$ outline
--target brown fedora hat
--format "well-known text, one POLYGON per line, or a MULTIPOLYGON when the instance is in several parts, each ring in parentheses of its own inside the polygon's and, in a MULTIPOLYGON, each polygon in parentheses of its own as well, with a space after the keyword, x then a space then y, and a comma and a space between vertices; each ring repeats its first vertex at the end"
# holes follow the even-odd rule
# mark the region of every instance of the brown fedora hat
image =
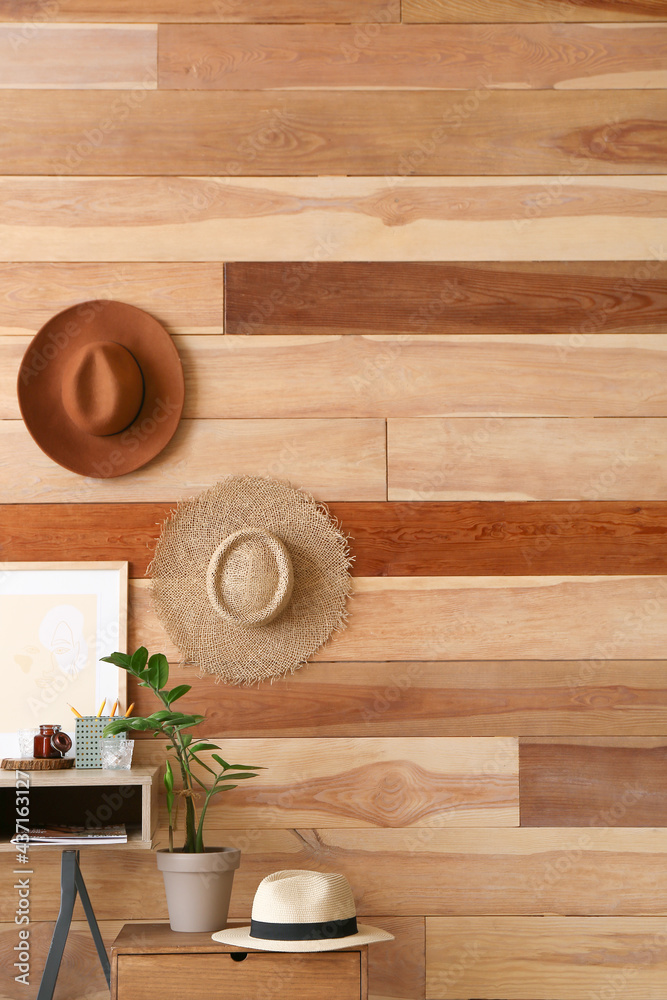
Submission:
POLYGON ((54 316, 35 335, 21 363, 18 376, 18 403, 27 428, 40 448, 62 467, 84 476, 103 479, 124 475, 146 464, 166 446, 178 426, 184 403, 184 379, 180 358, 170 335, 158 321, 139 308, 118 301, 96 300, 78 304, 54 316))

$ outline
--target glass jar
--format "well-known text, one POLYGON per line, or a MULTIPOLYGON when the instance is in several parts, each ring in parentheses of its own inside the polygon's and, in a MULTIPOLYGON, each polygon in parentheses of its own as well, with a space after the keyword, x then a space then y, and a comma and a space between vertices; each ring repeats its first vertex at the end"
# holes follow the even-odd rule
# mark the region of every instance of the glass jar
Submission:
POLYGON ((39 759, 56 758, 62 757, 71 748, 72 744, 71 738, 65 733, 61 731, 61 726, 54 724, 46 724, 39 727, 39 734, 34 737, 34 757, 39 759))

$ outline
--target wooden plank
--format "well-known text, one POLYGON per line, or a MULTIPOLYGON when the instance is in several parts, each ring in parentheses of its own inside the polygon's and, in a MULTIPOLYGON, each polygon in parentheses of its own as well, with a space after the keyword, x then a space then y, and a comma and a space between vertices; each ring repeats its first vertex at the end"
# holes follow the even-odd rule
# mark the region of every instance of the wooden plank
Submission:
POLYGON ((275 260, 304 261, 303 274, 314 260, 369 261, 486 261, 492 245, 499 260, 646 260, 646 277, 653 276, 656 262, 664 258, 664 234, 667 217, 667 177, 569 177, 560 178, 363 178, 335 177, 262 179, 258 178, 148 178, 22 177, 1 178, 0 259, 8 261, 175 261, 265 260, 268 245, 275 260))
MULTIPOLYGON (((637 659, 663 659, 667 635, 667 578, 663 577, 564 577, 354 578, 348 629, 337 634, 314 657, 320 661, 488 660, 637 659)), ((142 643, 155 651, 163 651, 173 662, 181 659, 180 653, 167 637, 152 608, 148 581, 130 581, 129 643, 135 648, 142 643)))
POLYGON ((498 917, 428 917, 426 923, 427 997, 466 1000, 470 997, 515 1000, 589 1000, 593 996, 622 996, 628 1000, 663 1000, 666 968, 664 924, 657 917, 569 917, 545 916, 538 918, 502 916, 498 917))
POLYGON ((645 21, 667 19, 667 0, 501 0, 490 9, 487 0, 403 0, 402 10, 404 22, 526 22, 645 21))
MULTIPOLYGON (((666 501, 638 502, 586 501, 575 503, 543 502, 426 502, 335 502, 328 507, 350 539, 354 558, 351 571, 354 576, 406 577, 411 576, 656 574, 662 571, 667 561, 667 505, 666 501)), ((5 504, 0 507, 0 558, 5 561, 57 560, 65 550, 72 560, 128 560, 131 577, 145 577, 161 527, 174 503, 116 503, 111 507, 106 504, 5 504)))
POLYGON ((590 344, 592 333, 663 333, 667 319, 667 262, 656 260, 640 263, 630 261, 523 263, 401 263, 306 261, 290 265, 278 262, 228 263, 225 268, 225 329, 228 334, 342 335, 433 334, 569 334, 568 361, 572 361, 577 348, 590 344))
POLYGON ((372 22, 388 20, 400 21, 400 0, 288 0, 151 0, 139 7, 130 0, 58 0, 58 4, 50 5, 47 0, 0 0, 0 19, 9 22, 22 22, 22 30, 29 39, 34 23, 49 20, 68 22, 191 22, 204 23, 227 22, 372 22))
POLYGON ((32 24, 30 33, 10 23, 0 24, 0 88, 99 89, 129 89, 154 90, 157 86, 157 25, 74 25, 32 24))
MULTIPOLYGON (((518 770, 518 747, 516 739, 463 737, 459 739, 282 739, 243 739, 234 741, 234 759, 268 768, 251 781, 240 783, 233 796, 221 796, 211 801, 206 821, 218 829, 274 829, 315 826, 321 829, 334 828, 453 826, 470 827, 510 827, 519 825, 518 770)), ((136 746, 135 757, 140 764, 160 765, 165 759, 166 741, 143 740, 136 746)), ((204 761, 216 767, 208 750, 201 755, 204 761)), ((169 824, 166 809, 162 809, 161 826, 169 824)), ((224 754, 227 746, 223 741, 220 751, 224 754)))
POLYGON ((541 24, 501 26, 463 24, 441 28, 376 23, 365 28, 337 25, 256 26, 240 25, 161 25, 159 29, 159 86, 164 89, 245 90, 308 88, 355 88, 476 90, 480 88, 579 89, 661 88, 667 83, 667 27, 663 24, 620 26, 541 24))
POLYGON ((667 429, 663 418, 624 418, 594 419, 489 417, 441 419, 389 419, 388 424, 388 498, 392 500, 590 500, 657 499, 663 495, 667 471, 658 444, 667 429))
MULTIPOLYGON (((664 661, 612 661, 601 659, 590 661, 389 662, 311 663, 290 677, 254 688, 226 687, 223 694, 211 675, 198 676, 191 668, 171 666, 172 683, 189 683, 194 686, 188 697, 188 709, 206 715, 206 730, 212 737, 325 737, 394 736, 416 737, 524 735, 545 734, 545 739, 556 741, 554 734, 667 733, 667 686, 664 661)), ((136 703, 136 713, 146 715, 155 710, 152 695, 129 680, 127 699, 136 703)), ((573 735, 562 737, 571 742, 573 735)))
MULTIPOLYGON (((302 336, 244 337, 178 336, 174 339, 183 363, 186 382, 184 417, 205 419, 310 418, 410 418, 440 416, 487 416, 468 432, 466 422, 446 425, 445 441, 453 440, 459 456, 459 439, 475 441, 478 435, 496 438, 496 428, 504 416, 609 417, 664 417, 667 413, 667 339, 664 334, 597 335, 578 349, 570 345, 570 336, 537 335, 471 336, 308 337, 302 336)), ((31 339, 0 336, 0 418, 20 419, 16 387, 18 368, 31 339)), ((515 424, 507 424, 508 438, 514 433, 515 424)))
MULTIPOLYGON (((29 503, 46 501, 59 503, 149 501, 173 501, 200 492, 227 474, 249 474, 287 478, 322 499, 376 500, 385 498, 385 429, 383 420, 223 420, 183 420, 168 447, 150 464, 129 475, 108 479, 83 478, 63 469, 42 453, 20 421, 0 421, 0 468, 2 472, 0 503, 13 502, 29 503)), ((128 437, 123 446, 132 447, 135 439, 128 437)), ((107 465, 99 467, 99 473, 107 473, 107 465)))
POLYGON ((56 313, 79 302, 97 299, 115 299, 130 303, 151 313, 172 332, 195 334, 221 334, 223 330, 223 291, 222 268, 221 264, 161 263, 135 263, 120 262, 111 264, 82 263, 0 264, 0 335, 32 335, 56 313))
POLYGON ((369 1000, 387 1000, 391 997, 397 1000, 425 1000, 425 920, 420 917, 374 917, 374 925, 386 930, 394 935, 395 940, 391 942, 377 942, 369 952, 368 958, 369 1000))
POLYGON ((664 803, 667 790, 664 765, 667 761, 667 744, 653 739, 639 740, 639 746, 618 746, 614 739, 593 745, 523 742, 521 748, 521 823, 526 826, 615 826, 636 827, 664 825, 664 803))
MULTIPOLYGON (((393 916, 534 914, 664 915, 667 908, 667 832, 663 829, 497 829, 473 829, 259 830, 219 831, 211 827, 207 843, 235 846, 242 850, 242 865, 235 875, 230 918, 247 919, 257 886, 267 872, 298 868, 341 872, 349 878, 360 917, 384 916, 391 909, 393 916)), ((162 880, 152 852, 108 848, 96 849, 95 857, 82 855, 82 871, 99 920, 143 919, 167 919, 162 880), (118 871, 124 872, 123 893, 118 893, 118 871)), ((40 875, 31 880, 31 911, 43 920, 56 919, 59 902, 60 851, 35 849, 34 857, 40 875)), ((0 917, 12 922, 16 903, 11 891, 0 898, 0 917)), ((159 841, 164 844, 167 831, 160 831, 159 841)))
POLYGON ((585 172, 606 175, 666 173, 663 145, 667 136, 665 113, 650 91, 527 91, 478 90, 473 96, 474 109, 468 110, 456 91, 236 91, 232 94, 182 91, 143 91, 103 92, 0 91, 0 150, 4 175, 220 175, 224 177, 294 175, 520 175, 565 173, 568 179, 585 172))

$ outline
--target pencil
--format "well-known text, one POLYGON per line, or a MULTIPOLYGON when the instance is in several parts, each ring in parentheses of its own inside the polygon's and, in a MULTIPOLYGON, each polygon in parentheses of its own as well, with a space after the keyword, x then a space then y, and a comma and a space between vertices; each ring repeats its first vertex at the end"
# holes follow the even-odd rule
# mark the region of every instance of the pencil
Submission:
POLYGON ((97 714, 97 718, 100 718, 102 714, 104 708, 106 704, 106 698, 104 698, 104 699, 97 714))
POLYGON ((132 703, 127 710, 124 717, 129 717, 134 707, 135 703, 132 703))
POLYGON ((118 704, 118 700, 116 700, 112 708, 110 715, 110 717, 114 717, 118 704))
POLYGON ((71 705, 68 702, 68 705, 70 708, 73 714, 79 718, 83 718, 81 714, 71 705))

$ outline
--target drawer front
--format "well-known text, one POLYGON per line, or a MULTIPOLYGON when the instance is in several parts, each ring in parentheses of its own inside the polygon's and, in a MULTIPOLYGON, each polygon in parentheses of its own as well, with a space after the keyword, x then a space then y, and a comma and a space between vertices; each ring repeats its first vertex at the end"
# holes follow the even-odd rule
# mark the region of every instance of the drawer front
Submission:
POLYGON ((172 954, 118 955, 117 1000, 297 1000, 359 1000, 361 993, 361 952, 341 952, 306 954, 277 954, 249 952, 242 961, 234 961, 230 953, 212 954, 172 954))

